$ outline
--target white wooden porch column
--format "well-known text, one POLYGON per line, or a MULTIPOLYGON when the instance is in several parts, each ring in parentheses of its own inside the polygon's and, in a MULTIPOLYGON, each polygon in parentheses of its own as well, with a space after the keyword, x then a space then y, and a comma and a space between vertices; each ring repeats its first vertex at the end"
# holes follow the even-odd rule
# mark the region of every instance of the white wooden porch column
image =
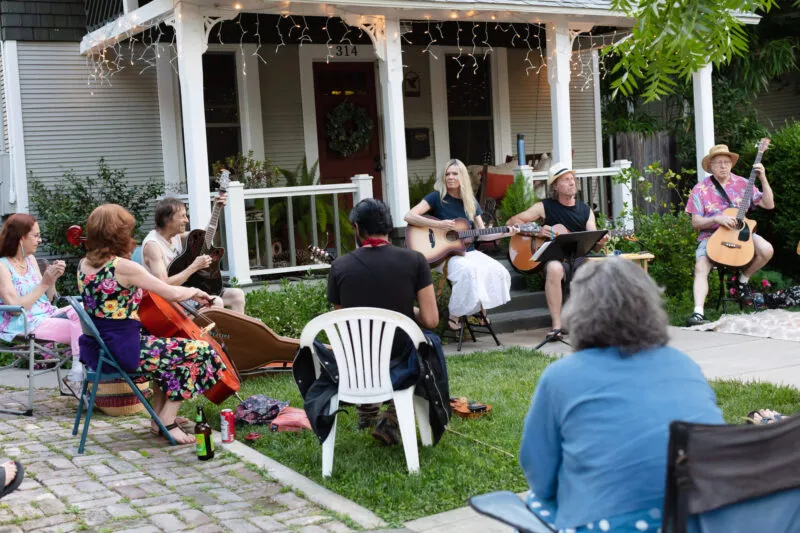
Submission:
POLYGON ((570 84, 570 62, 572 51, 572 40, 566 19, 558 18, 547 23, 546 28, 547 67, 550 92, 553 141, 553 162, 560 162, 572 168, 572 153, 569 84, 570 84))
POLYGON ((712 82, 712 65, 707 65, 692 75, 693 85, 696 145, 696 157, 697 179, 701 182, 705 177, 706 173, 702 168, 701 163, 703 158, 714 144, 714 124, 712 82))
POLYGON ((383 151, 385 155, 384 173, 387 192, 387 204, 391 211, 395 227, 402 227, 406 225, 403 217, 410 208, 409 202, 408 175, 406 152, 404 114, 402 86, 403 82, 400 23, 399 18, 385 17, 384 22, 384 32, 375 31, 375 48, 379 58, 378 65, 382 101, 383 123, 383 151))
POLYGON ((210 192, 204 99, 202 55, 207 47, 203 14, 196 6, 186 3, 179 3, 175 11, 175 26, 178 57, 178 64, 181 99, 189 208, 190 224, 193 229, 205 227, 210 217, 211 211, 209 197, 210 192))

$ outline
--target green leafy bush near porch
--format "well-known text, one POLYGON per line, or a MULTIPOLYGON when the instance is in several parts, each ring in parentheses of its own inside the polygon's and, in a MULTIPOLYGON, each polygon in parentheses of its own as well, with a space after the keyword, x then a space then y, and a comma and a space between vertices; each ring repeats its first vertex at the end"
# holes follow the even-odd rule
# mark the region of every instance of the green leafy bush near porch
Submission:
POLYGON ((503 224, 511 217, 526 210, 538 201, 534 192, 531 181, 522 174, 518 172, 515 176, 513 183, 509 186, 501 202, 498 217, 498 222, 503 224))
MULTIPOLYGON (((772 135, 770 147, 763 156, 763 162, 766 168, 767 177, 775 197, 775 209, 771 211, 760 209, 751 212, 751 216, 757 221, 756 231, 773 244, 775 254, 768 266, 772 269, 776 269, 786 276, 800 279, 800 262, 796 250, 800 236, 800 159, 800 122, 793 121, 772 135)), ((748 177, 756 152, 754 139, 742 152, 736 172, 748 177)), ((757 179, 756 185, 760 185, 757 179)))
POLYGON ((127 178, 125 169, 111 169, 104 158, 100 158, 96 176, 79 176, 70 170, 65 172, 56 187, 45 186, 31 171, 29 181, 29 194, 31 210, 38 220, 45 249, 50 253, 66 259, 68 265, 66 273, 60 278, 57 287, 61 294, 73 294, 77 293, 76 272, 76 259, 84 254, 82 249, 69 244, 66 239, 66 230, 73 225, 84 227, 88 216, 97 206, 108 203, 114 203, 124 206, 136 219, 136 237, 142 237, 140 229, 150 215, 153 201, 164 192, 163 180, 151 179, 143 184, 133 183, 127 178))
POLYGON ((432 173, 426 178, 422 178, 418 175, 415 174, 415 179, 409 183, 409 203, 411 207, 416 206, 426 195, 434 190, 434 186, 437 178, 436 173, 432 173))
POLYGON ((243 183, 245 188, 264 188, 274 186, 277 180, 276 174, 276 170, 272 165, 272 161, 268 159, 263 160, 258 160, 253 157, 254 152, 250 150, 247 155, 239 154, 227 157, 224 161, 218 161, 212 164, 213 176, 219 176, 222 169, 226 169, 230 171, 231 175, 231 179, 243 183))
POLYGON ((248 293, 246 297, 246 304, 245 313, 264 322, 270 328, 278 334, 290 337, 299 338, 303 328, 310 320, 333 309, 332 305, 327 301, 327 285, 325 280, 307 280, 300 282, 291 282, 287 279, 283 279, 278 290, 271 290, 265 287, 248 293))

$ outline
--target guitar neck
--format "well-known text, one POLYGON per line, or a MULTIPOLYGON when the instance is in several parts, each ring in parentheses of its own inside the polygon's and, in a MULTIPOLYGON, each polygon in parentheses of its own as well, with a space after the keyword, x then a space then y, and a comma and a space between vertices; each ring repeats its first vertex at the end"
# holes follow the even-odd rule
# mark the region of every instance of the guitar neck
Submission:
POLYGON ((459 239, 471 238, 477 236, 487 235, 501 233, 507 233, 511 230, 506 226, 500 227, 494 227, 472 230, 459 231, 458 234, 459 239))
MULTIPOLYGON (((757 174, 755 168, 753 168, 750 175, 747 186, 744 193, 742 201, 737 212, 737 220, 742 221, 745 217, 745 215, 750 206, 753 193, 755 179, 757 174)), ((755 160, 754 166, 761 162, 764 151, 758 150, 755 160)))
MULTIPOLYGON (((217 228, 221 207, 219 203, 215 202, 209 222, 206 229, 204 244, 204 249, 208 250, 212 247, 213 241, 217 228)), ((220 192, 225 192, 221 188, 220 192)))

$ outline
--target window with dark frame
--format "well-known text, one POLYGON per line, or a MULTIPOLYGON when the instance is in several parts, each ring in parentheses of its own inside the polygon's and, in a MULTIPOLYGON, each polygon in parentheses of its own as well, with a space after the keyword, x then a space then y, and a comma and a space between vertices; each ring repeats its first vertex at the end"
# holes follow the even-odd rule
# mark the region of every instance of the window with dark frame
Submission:
POLYGON ((475 69, 473 58, 463 54, 457 62, 455 54, 447 54, 445 62, 450 151, 451 157, 459 159, 467 165, 482 163, 484 154, 493 151, 493 128, 491 78, 491 56, 482 57, 476 54, 478 65, 475 69))
POLYGON ((213 163, 237 154, 241 152, 241 131, 237 91, 237 76, 235 56, 233 52, 207 52, 202 56, 203 62, 203 85, 205 109, 208 161, 210 175, 213 163))

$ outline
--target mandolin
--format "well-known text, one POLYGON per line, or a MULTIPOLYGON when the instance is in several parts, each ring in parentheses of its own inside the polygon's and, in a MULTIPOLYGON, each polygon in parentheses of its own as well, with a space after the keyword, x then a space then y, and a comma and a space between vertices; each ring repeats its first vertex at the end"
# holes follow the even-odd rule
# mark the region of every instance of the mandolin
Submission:
MULTIPOLYGON (((209 333, 216 325, 207 318, 202 319, 202 327, 196 324, 188 317, 187 313, 197 317, 201 316, 189 305, 185 303, 170 302, 158 295, 144 290, 139 309, 139 318, 142 325, 150 334, 160 337, 175 337, 205 341, 217 352, 226 367, 217 383, 203 394, 210 400, 217 405, 232 395, 236 394, 240 388, 240 378, 236 367, 216 340, 209 333)), ((80 226, 71 226, 67 231, 67 239, 72 245, 79 246, 85 243, 86 239, 80 226)))
MULTIPOLYGON (((225 252, 223 248, 214 246, 213 242, 217 227, 221 210, 221 205, 215 201, 209 222, 205 230, 197 229, 191 231, 187 237, 184 249, 168 266, 167 270, 170 277, 182 272, 191 265, 196 258, 201 255, 209 255, 212 261, 209 267, 192 274, 183 285, 201 289, 211 295, 221 295, 223 288, 220 266, 220 261, 225 252)), ((230 171, 222 170, 219 180, 219 194, 226 193, 230 180, 230 171)))
MULTIPOLYGON (((510 263, 515 270, 522 273, 535 272, 543 265, 539 262, 532 259, 542 244, 552 239, 546 237, 532 236, 520 233, 511 237, 509 245, 508 255, 510 263)), ((633 232, 630 230, 612 230, 607 233, 612 237, 619 236, 635 240, 632 236, 633 232)), ((552 227, 555 236, 571 232, 565 226, 558 224, 552 227)))
MULTIPOLYGON (((714 263, 734 268, 743 267, 752 261, 755 253, 755 248, 752 237, 756 226, 756 221, 744 217, 750 206, 754 188, 754 184, 757 173, 755 169, 752 169, 741 203, 738 207, 731 207, 724 210, 723 215, 736 218, 737 226, 733 229, 723 226, 718 227, 708 240, 707 247, 707 257, 714 263)), ((762 138, 759 143, 754 165, 760 163, 763 155, 770 143, 770 139, 762 138)))
MULTIPOLYGON (((436 264, 453 255, 464 255, 467 247, 474 238, 479 236, 502 233, 507 233, 511 230, 508 226, 492 227, 480 229, 471 229, 468 221, 462 217, 453 220, 457 228, 450 230, 439 228, 413 226, 409 225, 406 229, 406 247, 422 253, 430 264, 436 264)), ((536 223, 531 223, 520 226, 520 235, 537 233, 541 227, 536 223)), ((434 220, 439 220, 433 217, 425 217, 434 220)))

